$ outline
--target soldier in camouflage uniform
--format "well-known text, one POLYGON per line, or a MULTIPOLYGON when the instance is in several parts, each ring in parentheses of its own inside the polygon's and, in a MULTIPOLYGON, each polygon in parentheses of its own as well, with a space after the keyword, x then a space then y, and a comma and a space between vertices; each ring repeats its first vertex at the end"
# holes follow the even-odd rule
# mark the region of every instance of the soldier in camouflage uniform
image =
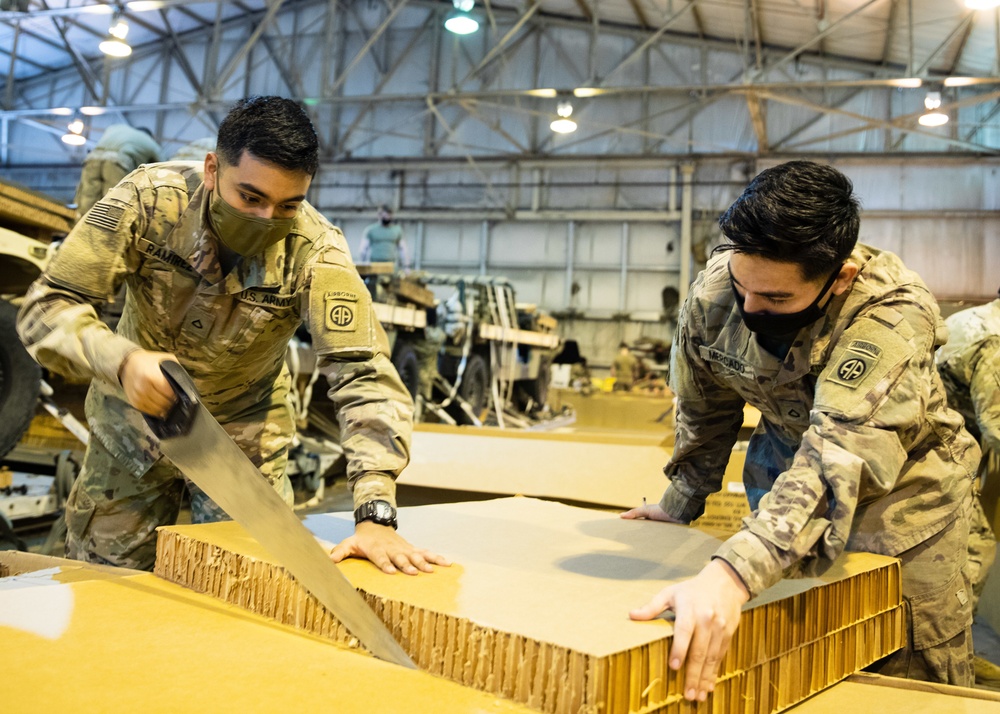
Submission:
MULTIPOLYGON (((948 341, 937 353, 937 367, 948 396, 949 405, 961 413, 968 431, 979 440, 983 453, 980 472, 985 480, 1000 479, 1000 298, 987 304, 958 312, 947 319, 948 341)), ((975 498, 968 548, 968 561, 973 593, 974 612, 996 554, 997 540, 980 500, 975 498)), ((975 661, 976 680, 980 683, 1000 684, 1000 667, 978 656, 975 661)))
MULTIPOLYGON (((343 234, 303 199, 318 165, 318 143, 310 120, 296 103, 273 96, 239 101, 220 126, 217 150, 198 163, 165 163, 140 167, 104 196, 74 229, 43 275, 30 289, 19 316, 18 330, 31 355, 46 367, 67 375, 93 378, 86 405, 92 436, 82 469, 66 506, 69 557, 148 570, 155 560, 155 527, 175 522, 185 484, 191 493, 192 520, 205 523, 225 514, 163 456, 141 413, 163 416, 175 399, 159 368, 163 360, 176 360, 193 376, 205 406, 290 505, 292 491, 284 470, 294 427, 289 398, 290 376, 284 360, 288 340, 302 321, 307 324, 338 415, 356 507, 382 500, 394 509, 395 478, 408 462, 413 405, 389 360, 386 336, 373 316, 369 295, 353 266, 343 234), (128 287, 125 307, 115 335, 98 317, 99 309, 124 284, 128 287)), ((441 557, 413 547, 395 533, 383 520, 360 519, 354 535, 337 546, 332 557, 364 556, 387 572, 432 570, 431 563, 447 564, 441 557)))
POLYGON ((115 186, 129 173, 142 164, 161 161, 161 149, 148 130, 144 128, 134 128, 126 124, 114 124, 107 127, 95 147, 86 157, 76 192, 75 201, 79 217, 85 214, 107 191, 115 186))
POLYGON ((786 575, 818 573, 846 549, 900 557, 908 622, 906 647, 877 665, 881 673, 965 685, 971 685, 971 601, 964 565, 973 479, 979 456, 979 447, 963 427, 960 414, 948 409, 932 356, 946 335, 936 302, 922 281, 892 254, 858 244, 859 211, 850 180, 832 168, 801 161, 762 171, 719 221, 729 241, 696 280, 680 314, 671 355, 671 386, 678 398, 675 449, 665 472, 671 481, 660 503, 636 508, 622 516, 688 523, 703 513, 706 497, 719 489, 748 402, 763 414, 749 444, 744 479, 752 514, 695 578, 666 588, 630 616, 648 620, 671 608, 675 615, 675 639, 669 665, 676 670, 686 662, 685 697, 703 700, 713 688, 718 665, 738 624, 741 605, 786 575))

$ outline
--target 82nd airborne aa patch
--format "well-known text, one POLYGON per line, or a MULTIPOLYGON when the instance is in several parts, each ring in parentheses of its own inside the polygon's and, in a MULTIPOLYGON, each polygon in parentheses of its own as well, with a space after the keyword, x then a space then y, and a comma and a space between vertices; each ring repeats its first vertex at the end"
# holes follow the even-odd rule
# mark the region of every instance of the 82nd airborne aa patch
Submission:
POLYGON ((333 331, 342 331, 354 332, 357 327, 356 321, 358 296, 351 291, 328 291, 325 296, 325 321, 327 329, 333 331))
POLYGON ((882 354, 882 349, 873 343, 862 340, 854 340, 850 342, 841 360, 834 371, 830 376, 831 380, 847 387, 855 388, 863 381, 863 377, 870 372, 877 363, 882 354))

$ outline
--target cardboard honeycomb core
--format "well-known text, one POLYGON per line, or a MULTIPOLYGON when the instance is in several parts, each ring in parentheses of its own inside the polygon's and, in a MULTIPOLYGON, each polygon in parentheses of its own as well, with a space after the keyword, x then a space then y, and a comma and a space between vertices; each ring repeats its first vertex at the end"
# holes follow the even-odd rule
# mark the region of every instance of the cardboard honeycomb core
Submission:
MULTIPOLYGON (((425 576, 385 575, 366 561, 350 560, 339 566, 417 663, 428 672, 550 713, 685 711, 779 711, 857 671, 903 645, 899 565, 896 560, 868 554, 845 554, 821 578, 784 580, 747 605, 709 701, 696 708, 683 700, 681 675, 666 668, 674 629, 668 619, 632 623, 626 614, 667 585, 695 575, 719 545, 720 538, 697 529, 661 523, 622 520, 615 514, 524 498, 401 509, 400 533, 413 543, 450 556, 456 564, 425 576)), ((341 642, 354 642, 349 632, 290 577, 238 524, 230 523, 162 528, 158 535, 157 575, 303 630, 341 642)), ((354 532, 349 513, 309 517, 305 523, 320 539, 334 543, 354 532)))

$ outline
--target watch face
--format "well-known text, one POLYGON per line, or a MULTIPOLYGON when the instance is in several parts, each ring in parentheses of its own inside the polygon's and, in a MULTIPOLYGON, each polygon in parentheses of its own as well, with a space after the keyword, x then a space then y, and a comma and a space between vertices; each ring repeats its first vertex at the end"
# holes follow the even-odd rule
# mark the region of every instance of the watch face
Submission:
POLYGON ((375 515, 377 519, 386 520, 392 518, 393 514, 393 509, 387 502, 381 501, 377 501, 374 503, 375 507, 375 515))

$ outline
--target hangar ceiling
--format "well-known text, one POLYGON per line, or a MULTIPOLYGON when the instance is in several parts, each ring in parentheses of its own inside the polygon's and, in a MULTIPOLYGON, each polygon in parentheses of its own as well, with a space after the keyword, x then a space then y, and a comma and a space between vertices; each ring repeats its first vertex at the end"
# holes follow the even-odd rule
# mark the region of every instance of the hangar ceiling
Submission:
POLYGON ((482 23, 478 32, 461 38, 442 29, 452 2, 421 0, 315 0, 219 3, 160 0, 114 3, 3 2, 0 17, 0 58, 6 61, 3 99, 4 163, 15 166, 67 161, 71 150, 55 144, 31 155, 16 149, 33 130, 64 134, 65 113, 93 106, 108 116, 85 119, 96 129, 113 119, 150 124, 169 147, 212 133, 220 114, 233 99, 248 93, 278 93, 304 100, 320 128, 326 161, 482 161, 596 157, 643 160, 653 156, 929 153, 993 155, 999 148, 1000 81, 997 70, 1000 23, 996 10, 969 10, 962 0, 529 0, 522 2, 477 1, 471 13, 482 23), (107 59, 98 49, 116 9, 130 25, 131 57, 107 59), (939 129, 918 125, 928 91, 938 91, 950 122, 939 129), (566 136, 548 129, 562 101, 571 101, 579 130, 566 136))

